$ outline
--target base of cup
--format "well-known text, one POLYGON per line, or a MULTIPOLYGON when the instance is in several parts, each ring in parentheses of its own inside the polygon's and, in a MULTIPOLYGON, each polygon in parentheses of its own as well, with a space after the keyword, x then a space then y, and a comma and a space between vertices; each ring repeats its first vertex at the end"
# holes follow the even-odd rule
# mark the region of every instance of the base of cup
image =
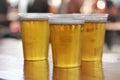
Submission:
POLYGON ((47 60, 49 59, 24 59, 24 61, 40 61, 47 60))
POLYGON ((102 59, 82 59, 82 61, 90 62, 95 61, 102 61, 102 59))
POLYGON ((74 68, 82 66, 81 65, 69 66, 63 66, 53 65, 53 67, 62 68, 74 68))

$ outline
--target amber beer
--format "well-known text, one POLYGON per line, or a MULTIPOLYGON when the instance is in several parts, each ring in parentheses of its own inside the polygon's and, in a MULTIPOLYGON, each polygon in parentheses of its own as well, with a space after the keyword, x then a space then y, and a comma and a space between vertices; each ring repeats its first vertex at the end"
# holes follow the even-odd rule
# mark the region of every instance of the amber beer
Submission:
POLYGON ((49 80, 49 75, 48 77, 49 72, 48 65, 48 61, 46 60, 42 60, 38 61, 25 61, 24 64, 24 79, 27 80, 49 80))
POLYGON ((102 62, 100 61, 82 61, 82 65, 81 72, 82 80, 104 80, 104 78, 102 66, 102 62))
POLYGON ((24 56, 24 60, 42 60, 47 59, 48 55, 48 51, 49 37, 49 31, 48 16, 51 14, 43 13, 38 14, 36 13, 27 13, 25 14, 20 14, 20 22, 21 26, 22 38, 23 46, 24 56))
MULTIPOLYGON (((106 25, 105 25, 107 20, 107 16, 109 15, 106 14, 88 14, 83 16, 85 16, 85 21, 83 33, 82 49, 82 60, 85 61, 98 61, 96 60, 101 61, 102 59, 103 47, 104 43, 105 29, 106 25)), ((83 15, 82 13, 80 16, 83 15)))
POLYGON ((81 77, 81 67, 69 68, 60 68, 54 67, 53 70, 53 79, 51 80, 82 80, 81 77))
POLYGON ((102 56, 104 43, 105 29, 105 23, 103 22, 86 22, 85 25, 83 35, 83 45, 82 49, 83 53, 82 56, 82 60, 89 61, 91 61, 102 60, 102 56))
POLYGON ((68 19, 62 17, 50 19, 50 24, 51 40, 52 47, 53 57, 53 65, 57 67, 73 67, 80 66, 81 54, 81 45, 82 33, 84 20, 83 19, 79 20, 75 20, 71 18, 66 18, 68 19))

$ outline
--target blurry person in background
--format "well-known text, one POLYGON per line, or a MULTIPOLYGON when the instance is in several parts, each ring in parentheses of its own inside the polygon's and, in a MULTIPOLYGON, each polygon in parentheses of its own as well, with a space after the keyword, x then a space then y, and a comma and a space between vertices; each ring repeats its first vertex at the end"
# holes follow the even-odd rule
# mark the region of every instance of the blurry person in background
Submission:
POLYGON ((6 0, 0 0, 0 27, 5 26, 9 27, 8 26, 9 22, 8 23, 7 16, 8 4, 6 0))
MULTIPOLYGON (((71 13, 78 13, 89 14, 96 13, 95 9, 96 11, 97 9, 97 12, 101 10, 98 10, 97 4, 98 0, 70 0, 68 4, 68 11, 66 12, 71 13)), ((104 7, 104 5, 101 6, 104 7)))
POLYGON ((96 5, 96 4, 98 0, 84 0, 83 3, 83 4, 80 10, 82 12, 80 13, 86 14, 90 14, 94 13, 94 12, 96 5))
POLYGON ((46 13, 50 10, 49 9, 47 0, 0 0, 0 23, 1 23, 0 25, 5 24, 2 26, 8 26, 6 27, 2 27, 0 30, 0 37, 4 37, 7 38, 5 37, 9 38, 7 37, 14 38, 21 38, 20 31, 20 25, 18 19, 18 14, 19 12, 28 13, 26 12, 31 13, 46 13), (9 2, 9 6, 8 4, 9 2))
MULTIPOLYGON (((112 1, 111 0, 107 0, 106 3, 106 11, 109 15, 108 20, 110 22, 115 22, 116 20, 115 16, 116 18, 116 13, 117 11, 112 1)), ((105 42, 109 49, 111 49, 112 43, 112 36, 115 31, 110 30, 106 30, 105 38, 105 42)))
POLYGON ((15 29, 12 28, 11 30, 11 25, 13 25, 13 23, 12 19, 14 19, 14 16, 11 16, 13 15, 17 15, 17 11, 16 14, 13 14, 11 15, 11 12, 15 12, 14 11, 10 3, 8 2, 11 0, 0 0, 0 38, 18 38, 16 39, 21 38, 19 31, 19 29, 17 28, 20 28, 16 25, 18 25, 16 22, 14 26, 16 26, 17 26, 17 27, 13 28, 15 29))
POLYGON ((9 24, 10 22, 7 17, 8 11, 9 6, 10 6, 7 2, 6 0, 0 0, 0 38, 13 37, 14 37, 9 28, 9 24))
POLYGON ((51 13, 58 14, 59 13, 63 13, 63 12, 65 9, 66 4, 64 3, 68 0, 48 0, 49 8, 49 12, 51 13))
POLYGON ((84 1, 85 0, 70 0, 68 4, 67 13, 81 13, 80 10, 81 7, 84 1))
POLYGON ((110 14, 109 15, 108 20, 110 22, 116 22, 118 18, 119 14, 119 11, 118 6, 117 8, 111 0, 107 0, 106 3, 106 13, 110 14))
POLYGON ((48 0, 20 0, 18 6, 19 12, 22 13, 45 13, 49 12, 49 9, 48 0))
POLYGON ((119 1, 115 1, 119 4, 119 6, 116 5, 114 1, 110 0, 107 0, 107 12, 109 15, 108 21, 109 21, 107 24, 106 38, 106 43, 108 44, 108 48, 109 46, 111 50, 112 46, 113 48, 115 44, 116 45, 117 42, 117 45, 120 45, 120 3, 119 1))
MULTIPOLYGON (((117 35, 119 32, 119 30, 117 33, 116 29, 114 32, 115 27, 116 28, 118 27, 114 25, 117 21, 118 22, 120 17, 119 16, 119 11, 118 7, 116 7, 114 3, 110 0, 106 0, 106 13, 110 14, 109 15, 108 20, 107 27, 113 26, 112 27, 114 28, 110 30, 107 29, 106 32, 105 38, 105 42, 110 50, 112 48, 113 40, 113 36, 117 35), (111 23, 112 23, 112 24, 111 25, 111 23), (109 25, 110 25, 111 26, 109 26, 109 25)), ((120 23, 118 24, 120 25, 120 23)), ((120 26, 119 26, 119 27, 120 27, 120 26)))
POLYGON ((35 0, 30 4, 28 5, 27 12, 30 13, 38 12, 39 13, 48 13, 49 9, 48 2, 47 0, 35 0))

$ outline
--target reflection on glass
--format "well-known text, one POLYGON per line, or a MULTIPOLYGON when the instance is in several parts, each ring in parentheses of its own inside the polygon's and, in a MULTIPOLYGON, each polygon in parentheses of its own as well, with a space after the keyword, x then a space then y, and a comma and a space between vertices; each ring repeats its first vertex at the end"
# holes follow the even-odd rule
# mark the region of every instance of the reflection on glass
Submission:
POLYGON ((45 60, 41 61, 25 61, 24 66, 24 80, 48 80, 48 70, 49 72, 48 67, 48 62, 45 60))
POLYGON ((80 73, 81 68, 80 67, 72 68, 60 68, 54 67, 53 70, 53 80, 81 80, 81 71, 80 73))
POLYGON ((82 80, 104 80, 103 75, 102 66, 102 62, 98 61, 99 62, 86 62, 88 61, 84 62, 86 61, 82 62, 82 80))

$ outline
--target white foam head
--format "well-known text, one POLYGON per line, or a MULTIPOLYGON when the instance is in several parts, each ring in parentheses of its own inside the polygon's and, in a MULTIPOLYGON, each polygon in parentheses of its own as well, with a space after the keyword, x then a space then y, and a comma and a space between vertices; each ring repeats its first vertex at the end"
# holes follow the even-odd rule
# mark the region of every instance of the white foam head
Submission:
POLYGON ((70 14, 57 14, 55 15, 54 15, 50 17, 49 16, 49 20, 50 24, 84 24, 85 20, 83 15, 83 18, 82 16, 80 20, 80 18, 78 19, 74 18, 74 15, 70 14))
POLYGON ((79 18, 81 16, 85 16, 85 22, 107 22, 108 14, 72 14, 76 17, 74 18, 79 18))
POLYGON ((18 16, 19 14, 19 19, 22 20, 48 20, 49 16, 53 15, 51 14, 53 13, 19 13, 18 16))

